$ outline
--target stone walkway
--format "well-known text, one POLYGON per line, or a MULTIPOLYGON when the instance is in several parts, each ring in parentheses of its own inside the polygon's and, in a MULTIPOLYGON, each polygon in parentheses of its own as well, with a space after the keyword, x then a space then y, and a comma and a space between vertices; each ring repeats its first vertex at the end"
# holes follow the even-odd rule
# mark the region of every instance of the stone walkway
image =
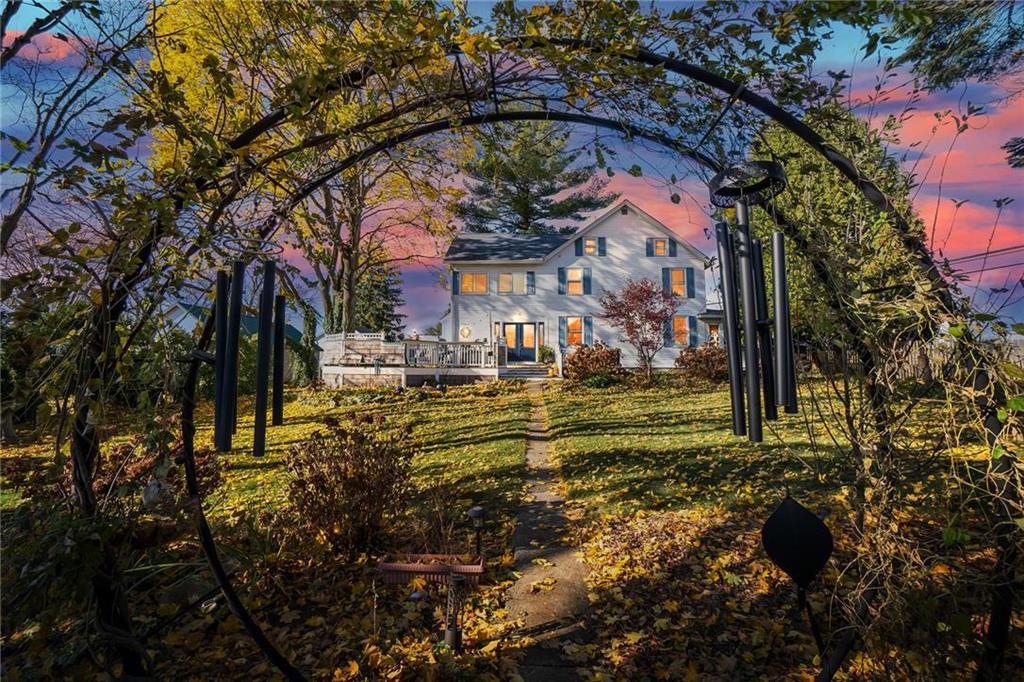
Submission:
POLYGON ((575 680, 579 679, 573 664, 563 657, 562 646, 567 643, 584 641, 586 637, 583 621, 588 605, 585 577, 588 570, 572 548, 563 542, 563 533, 566 527, 564 500, 556 491, 557 467, 549 460, 548 439, 542 382, 531 382, 529 389, 532 406, 527 429, 527 496, 517 512, 517 526, 512 538, 517 570, 522 575, 507 593, 507 606, 511 618, 524 621, 518 635, 532 638, 536 643, 529 647, 518 669, 525 682, 575 680))

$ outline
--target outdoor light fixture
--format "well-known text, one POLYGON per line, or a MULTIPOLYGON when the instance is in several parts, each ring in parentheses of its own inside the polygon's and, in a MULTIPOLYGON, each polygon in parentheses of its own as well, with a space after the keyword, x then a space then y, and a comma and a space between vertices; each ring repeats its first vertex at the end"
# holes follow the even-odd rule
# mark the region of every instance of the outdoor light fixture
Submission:
POLYGON ((468 510, 467 515, 471 519, 473 527, 475 531, 476 551, 477 558, 482 556, 482 531, 486 515, 486 509, 479 505, 473 507, 468 510))
POLYGON ((819 653, 823 655, 826 648, 806 595, 807 588, 817 575, 822 571, 833 551, 833 540, 831 532, 821 519, 787 494, 762 527, 762 543, 768 557, 797 584, 798 605, 806 612, 819 653))

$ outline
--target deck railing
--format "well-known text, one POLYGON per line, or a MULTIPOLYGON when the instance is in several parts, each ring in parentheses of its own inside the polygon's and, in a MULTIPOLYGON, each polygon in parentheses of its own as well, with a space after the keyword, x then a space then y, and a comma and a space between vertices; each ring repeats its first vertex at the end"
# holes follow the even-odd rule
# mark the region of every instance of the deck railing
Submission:
POLYGON ((405 341, 405 362, 406 366, 433 367, 494 367, 498 365, 497 344, 482 342, 405 341))

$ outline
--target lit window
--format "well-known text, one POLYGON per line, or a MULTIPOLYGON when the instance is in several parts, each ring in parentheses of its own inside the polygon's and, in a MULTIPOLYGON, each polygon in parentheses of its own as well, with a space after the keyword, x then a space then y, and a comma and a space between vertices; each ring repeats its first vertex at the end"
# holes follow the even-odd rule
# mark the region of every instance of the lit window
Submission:
POLYGON ((566 341, 568 346, 583 345, 583 317, 567 317, 567 334, 566 341))
POLYGON ((689 339, 689 333, 687 319, 685 316, 674 316, 672 319, 672 330, 674 342, 679 345, 688 345, 689 339))
POLYGON ((655 256, 663 256, 667 255, 668 251, 668 239, 653 239, 653 251, 655 256))
POLYGON ((686 287, 685 289, 684 269, 680 268, 672 268, 670 271, 670 277, 671 293, 681 296, 685 296, 686 287))
POLYGON ((584 293, 583 282, 583 268, 568 268, 566 272, 567 276, 567 286, 566 291, 568 295, 581 295, 584 293))
POLYGON ((522 272, 516 273, 499 273, 498 278, 498 294, 526 294, 526 273, 522 272))
POLYGON ((463 273, 461 283, 461 293, 471 295, 483 295, 487 293, 488 285, 488 277, 486 273, 463 273))
POLYGON ((539 347, 545 344, 545 323, 539 321, 537 331, 537 343, 539 347))
POLYGON ((597 238, 584 238, 584 253, 587 255, 594 255, 598 253, 598 242, 597 238))

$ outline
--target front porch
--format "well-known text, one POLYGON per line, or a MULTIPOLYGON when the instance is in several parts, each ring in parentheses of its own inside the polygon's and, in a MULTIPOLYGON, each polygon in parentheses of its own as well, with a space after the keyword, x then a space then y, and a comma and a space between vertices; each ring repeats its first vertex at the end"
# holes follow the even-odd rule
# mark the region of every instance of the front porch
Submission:
POLYGON ((453 342, 423 337, 398 341, 387 341, 381 333, 330 334, 321 338, 320 370, 321 378, 328 387, 389 385, 394 386, 418 386, 431 383, 453 385, 497 380, 507 368, 508 350, 502 338, 493 342, 481 341, 453 342))

